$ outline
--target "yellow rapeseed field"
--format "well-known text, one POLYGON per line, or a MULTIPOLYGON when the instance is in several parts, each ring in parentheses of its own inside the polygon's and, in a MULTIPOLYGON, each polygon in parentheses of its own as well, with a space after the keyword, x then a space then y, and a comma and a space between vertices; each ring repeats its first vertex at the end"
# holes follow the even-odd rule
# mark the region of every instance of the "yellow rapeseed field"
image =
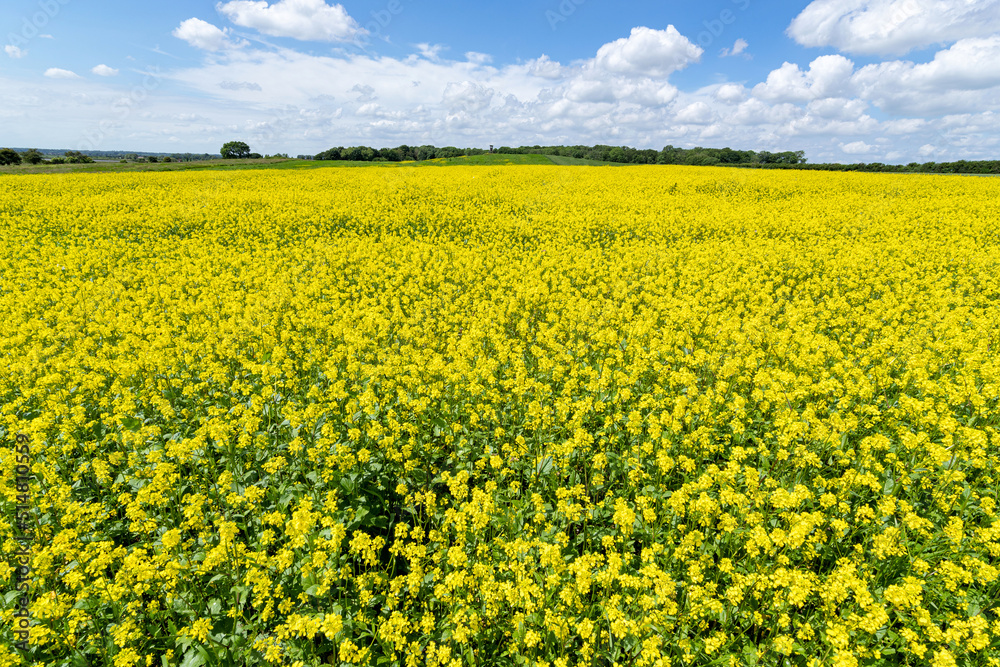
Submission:
POLYGON ((1000 353, 1000 180, 974 178, 749 171, 678 167, 600 168, 526 166, 0 176, 0 605, 0 666, 348 665, 731 666, 1000 666, 1000 353))

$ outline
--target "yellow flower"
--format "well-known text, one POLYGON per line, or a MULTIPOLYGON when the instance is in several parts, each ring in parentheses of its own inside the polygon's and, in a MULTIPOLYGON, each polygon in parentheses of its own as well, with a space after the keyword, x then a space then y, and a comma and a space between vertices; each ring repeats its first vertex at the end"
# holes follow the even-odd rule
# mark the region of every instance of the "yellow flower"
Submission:
POLYGON ((182 636, 186 636, 201 643, 206 643, 212 627, 212 623, 211 619, 205 618, 200 618, 189 626, 181 630, 180 633, 182 636))

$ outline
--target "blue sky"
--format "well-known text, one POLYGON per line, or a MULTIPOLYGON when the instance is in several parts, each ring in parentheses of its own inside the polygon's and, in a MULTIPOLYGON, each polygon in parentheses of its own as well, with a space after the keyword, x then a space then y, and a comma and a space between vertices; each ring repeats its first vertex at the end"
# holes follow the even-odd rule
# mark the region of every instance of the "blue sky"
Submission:
POLYGON ((468 146, 583 143, 624 144, 647 148, 700 145, 763 150, 805 150, 811 161, 916 161, 1000 158, 1000 0, 707 0, 699 3, 635 1, 626 5, 600 0, 528 0, 494 4, 423 0, 371 0, 337 3, 320 0, 249 0, 148 2, 61 0, 6 0, 0 7, 0 86, 5 100, 0 112, 0 146, 216 153, 223 142, 240 138, 260 152, 314 153, 336 145, 394 146, 402 143, 468 146))

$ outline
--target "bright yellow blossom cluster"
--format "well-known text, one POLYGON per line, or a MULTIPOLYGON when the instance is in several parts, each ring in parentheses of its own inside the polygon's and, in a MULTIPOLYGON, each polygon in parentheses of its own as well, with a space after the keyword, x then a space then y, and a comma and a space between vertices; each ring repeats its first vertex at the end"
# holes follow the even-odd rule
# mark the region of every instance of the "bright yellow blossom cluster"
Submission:
POLYGON ((662 168, 491 167, 434 169, 387 168, 0 176, 0 539, 1 549, 0 664, 179 665, 184 664, 391 665, 1000 665, 1000 472, 1000 180, 971 178, 662 168), (17 643, 16 544, 30 524, 31 636, 26 652, 17 643), (22 443, 29 449, 30 484, 15 476, 22 443))

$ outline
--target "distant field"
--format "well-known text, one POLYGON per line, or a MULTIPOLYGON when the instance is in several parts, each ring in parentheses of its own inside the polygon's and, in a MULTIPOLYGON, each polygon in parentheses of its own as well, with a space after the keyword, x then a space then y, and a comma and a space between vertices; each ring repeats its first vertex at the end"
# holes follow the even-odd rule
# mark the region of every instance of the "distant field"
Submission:
POLYGON ((215 160, 184 162, 131 163, 105 162, 97 162, 85 164, 52 164, 5 166, 0 167, 0 173, 40 173, 47 174, 70 173, 103 173, 126 172, 177 171, 202 170, 274 168, 290 162, 304 162, 282 158, 271 158, 258 160, 215 160))
POLYGON ((553 164, 568 166, 627 166, 621 163, 609 162, 561 156, 550 155, 552 156, 546 156, 553 164))
POLYGON ((277 169, 309 169, 335 167, 353 168, 364 167, 377 168, 452 166, 548 165, 621 166, 614 163, 557 156, 535 155, 512 155, 487 154, 452 158, 439 158, 415 162, 374 162, 302 160, 282 158, 274 158, 255 160, 215 160, 188 162, 129 163, 97 162, 91 164, 25 165, 0 167, 0 173, 93 173, 214 170, 277 169))

